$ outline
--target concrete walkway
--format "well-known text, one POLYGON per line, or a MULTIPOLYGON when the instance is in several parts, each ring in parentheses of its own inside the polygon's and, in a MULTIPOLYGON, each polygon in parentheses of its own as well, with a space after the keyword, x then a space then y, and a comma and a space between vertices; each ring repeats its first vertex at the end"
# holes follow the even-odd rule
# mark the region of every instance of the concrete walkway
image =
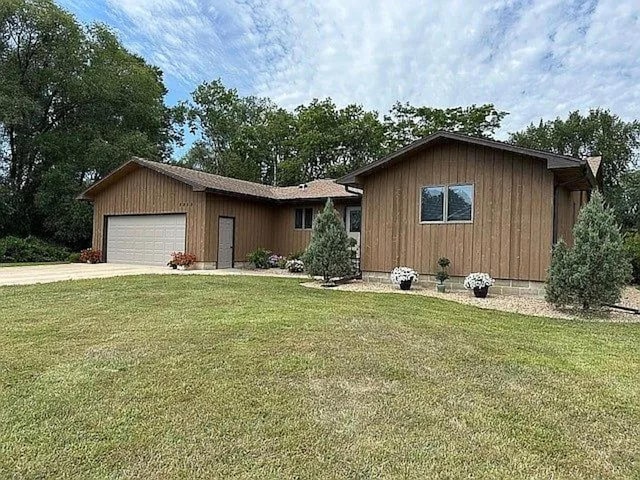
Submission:
POLYGON ((43 283, 49 283, 67 280, 92 279, 134 275, 155 274, 184 275, 247 275, 280 277, 309 278, 303 274, 292 274, 286 271, 278 269, 262 270, 234 269, 177 271, 166 267, 138 265, 108 264, 95 264, 95 265, 75 263, 69 264, 46 265, 17 267, 0 267, 0 286, 15 285, 25 285, 43 283))

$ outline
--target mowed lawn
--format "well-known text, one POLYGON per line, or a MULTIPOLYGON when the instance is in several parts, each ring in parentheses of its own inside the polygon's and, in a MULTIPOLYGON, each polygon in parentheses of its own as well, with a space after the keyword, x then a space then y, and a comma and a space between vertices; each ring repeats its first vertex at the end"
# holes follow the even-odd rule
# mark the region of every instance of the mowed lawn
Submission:
POLYGON ((24 478, 65 477, 80 478, 626 478, 640 476, 640 325, 580 323, 504 314, 418 296, 327 291, 300 287, 297 280, 253 277, 145 276, 0 288, 0 477, 24 478))

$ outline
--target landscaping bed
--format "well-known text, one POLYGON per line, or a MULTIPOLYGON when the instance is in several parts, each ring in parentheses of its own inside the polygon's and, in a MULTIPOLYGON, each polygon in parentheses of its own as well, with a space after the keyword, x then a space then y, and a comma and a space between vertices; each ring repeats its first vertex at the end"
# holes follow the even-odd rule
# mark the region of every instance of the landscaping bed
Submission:
MULTIPOLYGON (((485 309, 490 309, 533 316, 590 321, 625 322, 640 323, 640 315, 635 315, 611 309, 606 309, 600 312, 595 312, 585 315, 580 310, 557 309, 545 301, 543 297, 527 295, 492 295, 490 292, 487 298, 475 298, 471 292, 459 291, 448 291, 444 293, 438 293, 433 286, 423 287, 418 283, 413 286, 411 290, 401 290, 394 284, 358 281, 353 281, 334 287, 338 290, 356 292, 395 293, 409 295, 416 295, 427 296, 452 301, 485 309)), ((623 298, 618 304, 630 307, 640 309, 640 290, 634 287, 629 287, 624 290, 623 298)), ((314 288, 322 288, 318 282, 304 282, 303 286, 314 288)))

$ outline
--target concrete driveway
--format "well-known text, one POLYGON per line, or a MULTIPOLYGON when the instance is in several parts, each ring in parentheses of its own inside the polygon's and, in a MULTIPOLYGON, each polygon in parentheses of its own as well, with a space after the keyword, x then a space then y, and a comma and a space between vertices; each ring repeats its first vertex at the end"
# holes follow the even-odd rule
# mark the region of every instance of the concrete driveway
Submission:
POLYGON ((169 274, 175 272, 167 267, 136 265, 104 264, 88 264, 74 263, 70 264, 44 265, 32 266, 0 267, 0 286, 11 285, 22 285, 42 283, 48 283, 66 280, 104 278, 120 276, 147 274, 169 274))
POLYGON ((92 279, 132 275, 155 274, 196 275, 242 275, 307 278, 305 274, 292 274, 284 270, 275 269, 263 270, 233 269, 211 270, 195 270, 181 271, 159 266, 131 265, 103 263, 94 265, 77 263, 66 264, 28 266, 0 267, 0 286, 15 285, 25 285, 43 283, 49 283, 67 280, 92 279))

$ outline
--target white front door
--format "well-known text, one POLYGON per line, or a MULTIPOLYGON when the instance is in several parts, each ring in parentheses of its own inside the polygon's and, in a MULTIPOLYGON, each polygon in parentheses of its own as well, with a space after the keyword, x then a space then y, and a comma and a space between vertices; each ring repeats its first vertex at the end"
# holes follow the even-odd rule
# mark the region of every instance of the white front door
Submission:
POLYGON ((165 266, 171 257, 171 253, 177 251, 185 252, 186 214, 168 214, 166 215, 135 215, 109 216, 107 220, 106 237, 106 261, 110 263, 123 263, 157 265, 165 266))
POLYGON ((234 248, 234 235, 235 219, 231 217, 223 217, 219 217, 218 242, 218 247, 217 268, 233 268, 234 248))
POLYGON ((358 259, 360 256, 360 249, 361 227, 361 206, 350 206, 346 208, 346 228, 347 232, 350 237, 355 239, 357 243, 356 250, 358 259))

